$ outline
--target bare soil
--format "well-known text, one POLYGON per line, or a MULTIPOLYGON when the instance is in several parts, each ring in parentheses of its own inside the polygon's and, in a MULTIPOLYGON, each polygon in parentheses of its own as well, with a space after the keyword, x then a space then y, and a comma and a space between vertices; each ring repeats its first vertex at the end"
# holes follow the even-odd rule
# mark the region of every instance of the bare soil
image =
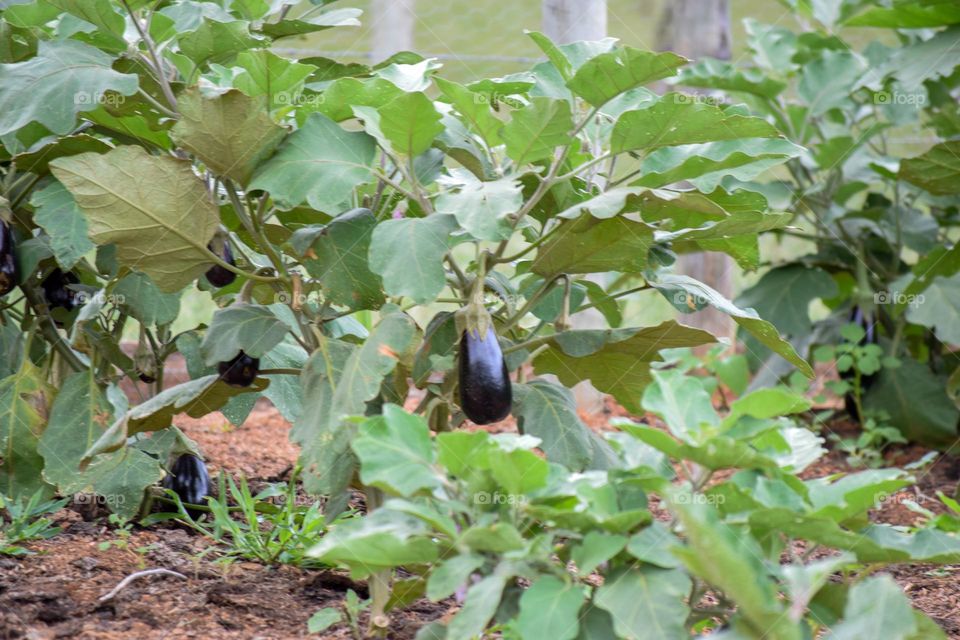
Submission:
MULTIPOLYGON (((54 516, 64 532, 53 539, 28 545, 35 555, 0 559, 0 639, 90 638, 105 639, 245 638, 282 639, 307 637, 307 619, 320 608, 341 605, 349 588, 366 598, 366 585, 340 572, 286 567, 269 568, 253 562, 215 563, 213 554, 200 555, 208 543, 204 538, 171 524, 136 530, 126 539, 106 524, 103 515, 85 505, 72 505, 54 516), (148 568, 166 568, 186 575, 186 580, 164 575, 151 576, 132 582, 110 601, 98 601, 128 575, 148 568), (115 541, 106 549, 98 548, 103 541, 115 541)), ((287 477, 298 453, 288 439, 289 424, 266 402, 258 405, 244 424, 234 428, 219 412, 200 419, 178 418, 175 423, 202 447, 212 473, 224 472, 258 481, 276 481, 287 477)), ((887 569, 918 607, 932 617, 953 638, 960 638, 960 567, 898 565, 887 569)), ((960 460, 941 455, 933 465, 918 474, 918 486, 891 497, 870 516, 876 521, 911 526, 919 517, 903 504, 908 498, 936 512, 942 509, 935 496, 938 490, 953 495, 960 472, 960 460)), ((455 614, 456 602, 433 603, 423 600, 393 615, 393 639, 410 640, 423 624, 455 614)), ((818 477, 851 470, 842 454, 833 451, 805 472, 805 477, 818 477)), ((913 446, 889 451, 887 463, 902 466, 922 457, 927 451, 913 446)), ((624 415, 623 409, 609 404, 604 415, 585 418, 593 429, 604 430, 611 415, 624 415)), ((343 623, 322 634, 325 639, 351 639, 350 628, 343 623)), ((510 421, 489 428, 493 431, 516 429, 510 421)), ((836 430, 850 427, 838 422, 836 430)))

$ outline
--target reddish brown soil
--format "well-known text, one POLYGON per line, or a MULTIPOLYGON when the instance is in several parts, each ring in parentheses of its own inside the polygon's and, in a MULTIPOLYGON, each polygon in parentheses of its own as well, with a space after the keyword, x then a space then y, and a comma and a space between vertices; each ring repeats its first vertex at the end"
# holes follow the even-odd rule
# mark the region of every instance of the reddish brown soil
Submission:
MULTIPOLYGON (((339 572, 280 567, 271 569, 252 562, 216 563, 212 554, 200 555, 208 543, 196 534, 167 524, 134 531, 127 541, 104 523, 102 515, 67 508, 55 516, 64 533, 48 541, 28 545, 37 555, 18 558, 0 558, 0 638, 138 638, 248 638, 281 639, 306 637, 306 620, 321 607, 340 605, 348 588, 366 597, 366 586, 339 572), (186 581, 168 576, 151 576, 133 582, 106 604, 97 601, 130 573, 159 566, 187 575, 186 581), (103 551, 97 545, 110 539, 120 542, 103 551)), ((180 418, 175 423, 201 446, 213 472, 224 470, 232 475, 274 481, 287 476, 298 452, 288 441, 289 426, 268 403, 260 404, 241 427, 232 427, 219 412, 197 420, 180 418)), ((943 627, 951 638, 960 638, 960 588, 955 567, 900 566, 888 570, 917 605, 943 627)), ((929 468, 917 473, 919 494, 912 489, 893 496, 871 515, 875 521, 906 525, 915 524, 918 516, 903 505, 907 497, 934 511, 942 510, 935 496, 938 490, 953 495, 960 469, 957 459, 943 456, 929 468)), ((395 613, 392 638, 410 639, 424 623, 453 615, 456 604, 420 601, 401 613, 395 613)), ((834 451, 804 473, 809 478, 850 470, 842 455, 834 451)), ((926 450, 911 446, 888 453, 888 463, 902 465, 921 458, 926 450)), ((602 416, 583 416, 594 430, 607 429, 610 415, 626 415, 621 408, 609 404, 602 416)), ((339 624, 321 637, 344 640, 352 637, 349 625, 339 624)), ((491 431, 513 430, 516 425, 509 421, 485 428, 491 431)))

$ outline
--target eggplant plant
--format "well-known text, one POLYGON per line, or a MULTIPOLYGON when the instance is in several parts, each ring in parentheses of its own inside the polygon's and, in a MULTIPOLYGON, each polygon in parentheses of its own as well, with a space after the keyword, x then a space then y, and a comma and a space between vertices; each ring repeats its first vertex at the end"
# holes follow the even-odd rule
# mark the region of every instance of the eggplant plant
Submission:
MULTIPOLYGON (((447 568, 436 595, 476 574, 489 598, 468 596, 465 619, 445 637, 465 639, 486 629, 504 589, 547 612, 561 595, 574 612, 588 595, 550 551, 569 531, 624 536, 657 534, 646 509, 647 491, 679 504, 684 499, 645 470, 651 450, 704 467, 750 469, 727 489, 743 510, 679 509, 677 529, 695 549, 736 547, 728 527, 770 494, 750 485, 779 481, 796 494, 794 511, 767 513, 751 532, 764 554, 744 570, 724 552, 725 565, 696 565, 692 552, 644 557, 640 575, 618 560, 629 586, 654 585, 673 629, 687 629, 688 616, 712 614, 690 601, 704 589, 731 590, 736 632, 753 638, 768 621, 782 638, 804 637, 796 629, 812 600, 786 623, 777 590, 791 579, 776 569, 777 532, 803 512, 791 535, 815 539, 818 531, 856 536, 860 561, 942 561, 919 542, 863 539, 864 502, 828 511, 840 533, 819 521, 826 506, 776 461, 811 440, 797 431, 757 430, 764 413, 747 403, 736 418, 681 416, 686 428, 715 427, 684 436, 623 425, 635 442, 600 437, 579 418, 570 387, 587 380, 632 412, 642 411, 663 350, 714 344, 714 336, 671 319, 648 327, 635 320, 635 308, 661 296, 684 314, 709 305, 731 316, 756 350, 762 346, 800 374, 812 378, 812 367, 763 312, 733 302, 674 268, 678 253, 725 252, 745 271, 761 267, 760 233, 790 234, 805 210, 764 181, 776 171, 807 173, 811 136, 835 116, 834 92, 816 83, 837 75, 822 61, 801 85, 815 127, 781 100, 780 80, 757 80, 774 106, 764 112, 752 97, 730 105, 650 88, 667 80, 691 86, 702 68, 673 53, 646 51, 608 40, 557 45, 539 33, 528 34, 544 58, 525 72, 462 83, 447 77, 440 62, 407 51, 371 66, 318 57, 279 56, 277 40, 357 24, 359 10, 272 2, 4 2, 0 18, 0 213, 4 226, 2 274, 16 283, 0 305, 0 494, 19 497, 94 490, 123 518, 137 514, 145 490, 162 480, 166 459, 195 449, 171 423, 178 413, 196 417, 218 410, 239 425, 263 395, 292 423, 304 491, 325 498, 323 524, 346 511, 352 487, 365 491, 370 515, 356 519, 372 549, 388 543, 391 554, 368 559, 373 632, 387 633, 393 568, 433 563, 440 549, 469 548, 479 554, 447 568), (495 513, 463 507, 461 482, 521 497, 551 488, 524 517, 499 526, 495 513), (511 414, 519 434, 487 441, 463 427, 500 420, 511 414), (188 326, 180 298, 194 288, 208 296, 210 315, 188 326), (391 473, 399 449, 443 460, 444 474, 398 461, 410 474, 391 473), (119 384, 148 374, 151 391, 131 407, 119 384), (396 497, 442 499, 440 519, 425 524, 420 503, 397 504, 396 497), (181 353, 191 380, 166 385, 164 362, 181 353), (595 308, 607 329, 571 329, 571 316, 595 308), (519 580, 544 568, 553 581, 519 596, 519 580), (122 337, 140 334, 134 359, 121 346, 122 337), (459 537, 462 524, 483 529, 468 543, 459 537), (581 498, 601 515, 566 509, 581 498), (674 571, 679 558, 699 581, 674 571), (764 578, 758 592, 733 592, 764 578)), ((651 608, 635 612, 596 637, 637 637, 655 627, 651 608)), ((611 574, 610 588, 595 595, 608 613, 639 600, 611 574)), ((891 591, 883 580, 848 589, 850 607, 891 591)), ((767 55, 794 74, 811 60, 798 47, 767 55)), ((333 537, 319 552, 326 563, 352 564, 333 537)), ((828 37, 809 45, 818 56, 847 58, 828 37)), ((754 76, 731 71, 730 87, 754 89, 754 76)), ((545 628, 550 621, 526 613, 522 628, 545 628)), ((952 189, 950 163, 933 188, 952 189)), ((900 608, 910 630, 929 626, 900 608)), ((953 20, 951 12, 924 11, 933 22, 953 20)), ((916 340, 891 324, 896 345, 916 340)), ((688 493, 705 492, 704 476, 696 476, 688 493)), ((951 209, 929 201, 946 220, 951 209)), ((897 237, 916 238, 910 224, 897 237)))

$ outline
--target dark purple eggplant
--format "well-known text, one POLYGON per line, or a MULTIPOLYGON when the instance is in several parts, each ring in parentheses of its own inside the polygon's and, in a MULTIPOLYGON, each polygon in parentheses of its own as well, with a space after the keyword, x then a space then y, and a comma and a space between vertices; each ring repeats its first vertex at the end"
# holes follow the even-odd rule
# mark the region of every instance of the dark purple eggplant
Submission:
POLYGON ((46 278, 41 284, 48 306, 52 309, 58 307, 64 308, 67 311, 72 311, 77 305, 77 292, 68 286, 79 284, 79 279, 71 272, 64 273, 59 268, 55 268, 46 278))
POLYGON ((241 351, 236 357, 229 361, 220 362, 218 368, 221 379, 228 384, 235 387, 247 387, 251 385, 257 376, 259 371, 259 359, 250 357, 241 351))
MULTIPOLYGON (((236 278, 235 273, 219 265, 214 265, 205 274, 207 280, 214 286, 218 288, 226 287, 234 282, 236 278)), ((228 241, 224 241, 220 253, 215 248, 215 244, 211 243, 208 248, 231 266, 235 266, 235 261, 231 246, 228 241)))
POLYGON ((0 296, 3 296, 12 291, 18 281, 18 275, 15 251, 15 243, 12 231, 11 225, 0 220, 0 296))
MULTIPOLYGON (((168 474, 163 481, 163 486, 175 492, 184 504, 204 505, 206 497, 210 495, 211 482, 208 472, 203 461, 196 456, 188 453, 179 456, 168 474)), ((197 518, 200 514, 194 510, 187 510, 191 517, 197 518)))
POLYGON ((466 416, 476 424, 483 425, 501 421, 510 414, 512 405, 512 389, 508 370, 495 331, 489 327, 485 338, 481 338, 477 330, 465 331, 461 337, 459 359, 459 388, 461 408, 466 416))

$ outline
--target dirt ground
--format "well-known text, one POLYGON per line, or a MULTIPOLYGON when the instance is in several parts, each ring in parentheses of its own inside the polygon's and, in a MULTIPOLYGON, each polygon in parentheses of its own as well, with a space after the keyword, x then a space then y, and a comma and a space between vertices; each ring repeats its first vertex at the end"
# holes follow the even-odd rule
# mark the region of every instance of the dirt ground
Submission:
MULTIPOLYGON (((36 555, 0 559, 0 639, 99 638, 173 639, 177 638, 280 639, 307 637, 307 619, 320 608, 340 605, 349 588, 366 598, 366 586, 339 572, 285 567, 269 568, 253 562, 215 563, 210 555, 200 555, 208 543, 199 535, 172 524, 136 530, 126 540, 89 510, 75 505, 54 516, 64 532, 50 540, 27 545, 36 555), (167 568, 187 576, 186 580, 164 575, 147 577, 132 583, 110 601, 98 601, 130 573, 150 568, 167 568), (112 539, 115 543, 103 551, 97 545, 112 539)), ((235 476, 274 481, 286 477, 298 453, 287 437, 289 426, 268 403, 260 404, 241 427, 234 428, 218 413, 196 420, 181 417, 175 422, 202 447, 213 473, 223 470, 235 476)), ((888 572, 902 585, 906 593, 953 638, 960 638, 960 583, 956 567, 904 566, 892 566, 888 572)), ((960 469, 959 459, 943 456, 919 474, 918 492, 911 488, 893 497, 871 515, 875 521, 906 525, 916 521, 917 516, 902 503, 908 498, 937 511, 936 490, 953 495, 960 469)), ((438 604, 422 600, 394 617, 394 639, 411 639, 423 624, 452 615, 457 609, 453 600, 438 604)), ((850 470, 841 454, 833 452, 805 472, 809 478, 850 470)), ((921 458, 926 451, 916 446, 893 450, 888 457, 890 464, 902 465, 921 458)), ((349 626, 341 624, 324 633, 322 638, 351 639, 349 626)), ((594 429, 606 428, 607 415, 588 420, 594 429)), ((498 425, 496 430, 513 428, 510 422, 498 425)), ((609 413, 623 413, 616 406, 609 413)))

